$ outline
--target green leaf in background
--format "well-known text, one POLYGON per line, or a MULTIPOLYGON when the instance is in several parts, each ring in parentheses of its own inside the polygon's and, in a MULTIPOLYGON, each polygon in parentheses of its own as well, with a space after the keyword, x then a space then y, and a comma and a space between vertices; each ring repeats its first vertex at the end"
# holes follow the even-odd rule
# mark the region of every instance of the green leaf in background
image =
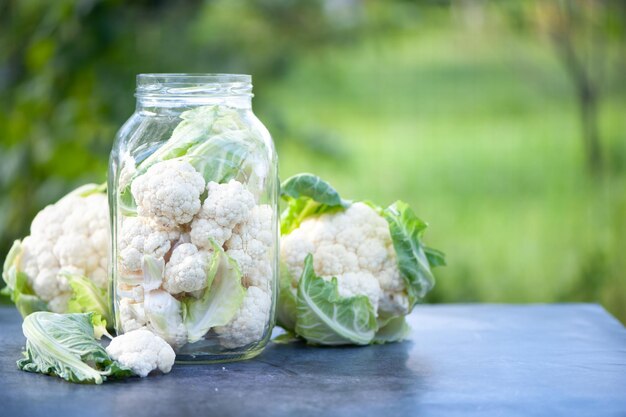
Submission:
POLYGON ((327 281, 315 274, 313 267, 313 257, 309 253, 305 260, 304 269, 298 285, 297 302, 297 315, 295 333, 313 344, 334 345, 352 344, 365 345, 371 343, 378 328, 375 312, 367 296, 340 297, 338 291, 337 278, 327 281))
POLYGON ((424 251, 431 267, 432 268, 440 266, 446 266, 447 264, 444 253, 436 249, 424 246, 424 251))
POLYGON ((328 183, 319 177, 312 174, 304 173, 290 177, 281 184, 281 198, 287 202, 289 206, 281 213, 281 234, 287 234, 299 227, 302 221, 311 216, 321 214, 335 210, 341 210, 346 208, 350 203, 342 199, 337 191, 328 183))
POLYGON ((190 297, 183 302, 184 314, 184 321, 187 331, 189 343, 193 343, 201 339, 211 328, 228 324, 242 305, 245 295, 245 289, 241 283, 241 274, 238 264, 224 252, 222 248, 213 243, 214 253, 207 272, 208 285, 200 299, 190 297))
POLYGON ((105 326, 112 326, 113 322, 112 318, 110 302, 107 289, 102 289, 98 287, 88 278, 82 275, 70 274, 64 274, 72 290, 72 294, 67 307, 67 313, 94 313, 100 317, 105 326))
POLYGON ((279 293, 276 308, 276 320, 278 325, 289 331, 293 331, 295 328, 297 301, 296 295, 292 290, 292 276, 287 267, 281 260, 279 271, 279 293))
POLYGON ((22 325, 24 335, 27 339, 24 358, 17 361, 18 368, 24 371, 40 373, 57 376, 71 382, 100 384, 108 378, 121 378, 134 375, 131 371, 112 360, 94 336, 93 314, 58 314, 46 312, 37 312, 26 317, 22 325))
POLYGON ((388 223, 391 236, 396 253, 398 266, 406 285, 411 307, 415 305, 434 285, 434 277, 430 268, 430 264, 421 241, 422 234, 428 225, 418 218, 407 204, 402 201, 398 201, 381 212, 388 223))

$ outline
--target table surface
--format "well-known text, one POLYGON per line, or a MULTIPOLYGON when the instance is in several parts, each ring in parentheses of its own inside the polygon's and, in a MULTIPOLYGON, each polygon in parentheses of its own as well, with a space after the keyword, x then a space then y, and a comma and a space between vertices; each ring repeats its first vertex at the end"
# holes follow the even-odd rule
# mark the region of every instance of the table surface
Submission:
POLYGON ((9 307, 0 307, 0 348, 4 353, 0 359, 0 415, 16 417, 23 416, 195 416, 214 415, 223 417, 245 415, 280 416, 284 415, 319 416, 417 415, 421 416, 490 415, 529 416, 626 415, 626 329, 600 306, 591 304, 559 304, 555 305, 452 305, 420 306, 408 317, 413 330, 408 341, 400 343, 366 347, 314 348, 301 343, 286 345, 271 344, 260 356, 247 362, 207 365, 177 365, 169 375, 157 375, 96 386, 71 384, 57 378, 18 371, 15 364, 24 343, 18 313, 9 307))

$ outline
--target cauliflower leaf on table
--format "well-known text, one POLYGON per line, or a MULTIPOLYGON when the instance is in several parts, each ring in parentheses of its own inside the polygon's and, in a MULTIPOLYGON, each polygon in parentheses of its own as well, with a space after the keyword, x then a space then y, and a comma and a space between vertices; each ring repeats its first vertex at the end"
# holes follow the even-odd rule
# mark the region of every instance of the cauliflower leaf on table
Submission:
POLYGON ((82 314, 60 314, 45 312, 36 312, 27 316, 22 325, 23 333, 27 339, 24 357, 17 362, 18 368, 24 371, 40 373, 57 376, 71 382, 100 384, 110 378, 124 378, 134 375, 130 369, 110 358, 108 354, 95 337, 94 332, 94 323, 98 324, 98 316, 92 313, 82 314))
POLYGON ((376 316, 374 309, 366 296, 360 295, 349 297, 340 297, 338 289, 337 278, 333 278, 330 282, 316 275, 313 269, 313 260, 312 255, 308 254, 305 260, 304 269, 298 287, 297 296, 295 332, 312 344, 333 345, 353 344, 362 345, 369 344, 374 337, 377 329, 376 316))

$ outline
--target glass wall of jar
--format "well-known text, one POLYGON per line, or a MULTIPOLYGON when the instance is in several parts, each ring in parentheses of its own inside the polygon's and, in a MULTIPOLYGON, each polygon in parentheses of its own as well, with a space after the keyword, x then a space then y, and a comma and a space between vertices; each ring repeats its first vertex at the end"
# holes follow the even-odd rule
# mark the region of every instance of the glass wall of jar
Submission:
POLYGON ((111 154, 108 185, 112 227, 112 288, 117 331, 122 334, 144 326, 166 340, 177 351, 177 361, 220 361, 246 359, 259 354, 269 339, 273 324, 277 285, 278 255, 277 199, 278 195, 277 160, 273 143, 268 131, 251 111, 252 92, 251 77, 247 75, 205 74, 142 74, 137 77, 136 111, 119 131, 111 154))

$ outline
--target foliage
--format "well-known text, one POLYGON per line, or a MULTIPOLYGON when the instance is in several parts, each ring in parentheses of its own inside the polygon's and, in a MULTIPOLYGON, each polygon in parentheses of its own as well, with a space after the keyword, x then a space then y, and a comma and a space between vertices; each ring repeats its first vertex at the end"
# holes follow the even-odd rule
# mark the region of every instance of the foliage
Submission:
MULTIPOLYGON (((625 245, 626 227, 626 120, 624 2, 607 2, 622 7, 592 24, 610 40, 598 43, 609 52, 603 66, 612 76, 601 76, 598 130, 602 142, 604 171, 599 179, 590 179, 584 169, 585 155, 580 139, 581 118, 574 89, 550 41, 542 41, 539 22, 531 24, 527 16, 542 17, 534 2, 378 2, 231 0, 172 2, 142 0, 137 2, 60 0, 52 2, 8 0, 0 3, 0 196, 0 258, 4 258, 14 239, 24 237, 33 214, 81 182, 102 182, 114 132, 133 111, 134 74, 145 72, 233 72, 254 74, 255 110, 274 136, 280 151, 281 176, 309 170, 329 179, 345 193, 387 203, 401 197, 438 227, 430 237, 434 245, 445 248, 451 263, 438 274, 438 284, 428 297, 431 302, 470 301, 515 302, 598 301, 626 321, 625 245)), ((585 26, 574 25, 576 43, 589 40, 585 26)))

